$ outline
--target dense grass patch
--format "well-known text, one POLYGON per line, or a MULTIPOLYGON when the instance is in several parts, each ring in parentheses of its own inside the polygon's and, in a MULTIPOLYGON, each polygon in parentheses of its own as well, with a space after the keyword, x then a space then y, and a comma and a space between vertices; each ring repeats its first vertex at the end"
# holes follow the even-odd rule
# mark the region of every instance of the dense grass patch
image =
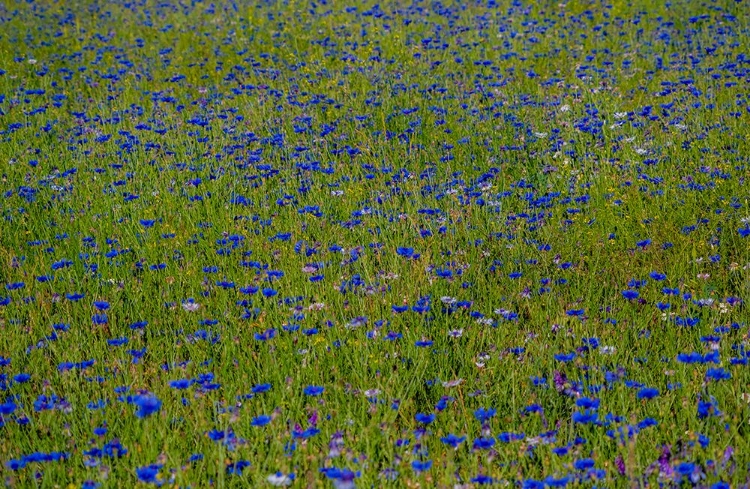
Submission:
POLYGON ((750 447, 748 316, 750 253, 748 10, 745 2, 474 2, 456 6, 434 2, 141 2, 21 2, 0 10, 0 463, 9 487, 249 486, 446 487, 492 484, 528 487, 739 486, 747 484, 750 447))

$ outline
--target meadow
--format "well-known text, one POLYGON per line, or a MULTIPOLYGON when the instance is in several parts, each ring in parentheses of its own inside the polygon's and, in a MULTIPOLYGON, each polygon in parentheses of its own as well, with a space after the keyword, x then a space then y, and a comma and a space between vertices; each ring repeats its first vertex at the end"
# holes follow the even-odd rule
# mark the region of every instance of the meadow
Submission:
POLYGON ((0 9, 0 470, 5 487, 395 487, 747 487, 750 483, 750 356, 747 300, 750 295, 750 5, 742 1, 421 1, 354 2, 281 0, 260 2, 119 0, 115 2, 6 2, 0 9))

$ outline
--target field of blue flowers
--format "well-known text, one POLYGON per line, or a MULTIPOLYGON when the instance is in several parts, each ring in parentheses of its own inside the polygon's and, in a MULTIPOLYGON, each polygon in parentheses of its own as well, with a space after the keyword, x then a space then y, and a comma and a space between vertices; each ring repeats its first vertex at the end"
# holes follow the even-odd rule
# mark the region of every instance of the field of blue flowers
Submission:
POLYGON ((5 487, 360 487, 747 487, 750 482, 750 314, 750 5, 741 1, 474 1, 457 4, 423 0, 357 2, 280 0, 259 2, 120 0, 113 2, 8 2, 0 7, 0 468, 5 487))

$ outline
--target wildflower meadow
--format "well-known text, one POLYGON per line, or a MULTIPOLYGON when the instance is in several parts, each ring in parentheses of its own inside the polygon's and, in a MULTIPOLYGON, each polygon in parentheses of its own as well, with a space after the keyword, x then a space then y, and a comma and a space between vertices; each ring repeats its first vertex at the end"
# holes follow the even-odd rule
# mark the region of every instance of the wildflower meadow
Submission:
POLYGON ((207 487, 414 488, 676 487, 737 488, 750 486, 750 208, 750 3, 732 0, 508 0, 298 1, 121 0, 111 1, 6 1, 0 8, 0 476, 9 488, 207 487))

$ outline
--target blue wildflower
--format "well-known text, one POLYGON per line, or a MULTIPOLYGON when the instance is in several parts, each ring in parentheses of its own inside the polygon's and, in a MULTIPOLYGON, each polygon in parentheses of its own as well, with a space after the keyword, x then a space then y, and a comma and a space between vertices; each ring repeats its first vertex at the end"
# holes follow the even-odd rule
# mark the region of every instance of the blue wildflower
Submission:
POLYGON ((305 395, 310 396, 319 396, 324 392, 325 388, 321 386, 318 386, 310 385, 306 387, 305 387, 303 391, 305 395))
POLYGON ((162 401, 152 394, 143 394, 135 397, 133 401, 137 408, 135 415, 139 418, 144 418, 156 413, 161 409, 162 401))

